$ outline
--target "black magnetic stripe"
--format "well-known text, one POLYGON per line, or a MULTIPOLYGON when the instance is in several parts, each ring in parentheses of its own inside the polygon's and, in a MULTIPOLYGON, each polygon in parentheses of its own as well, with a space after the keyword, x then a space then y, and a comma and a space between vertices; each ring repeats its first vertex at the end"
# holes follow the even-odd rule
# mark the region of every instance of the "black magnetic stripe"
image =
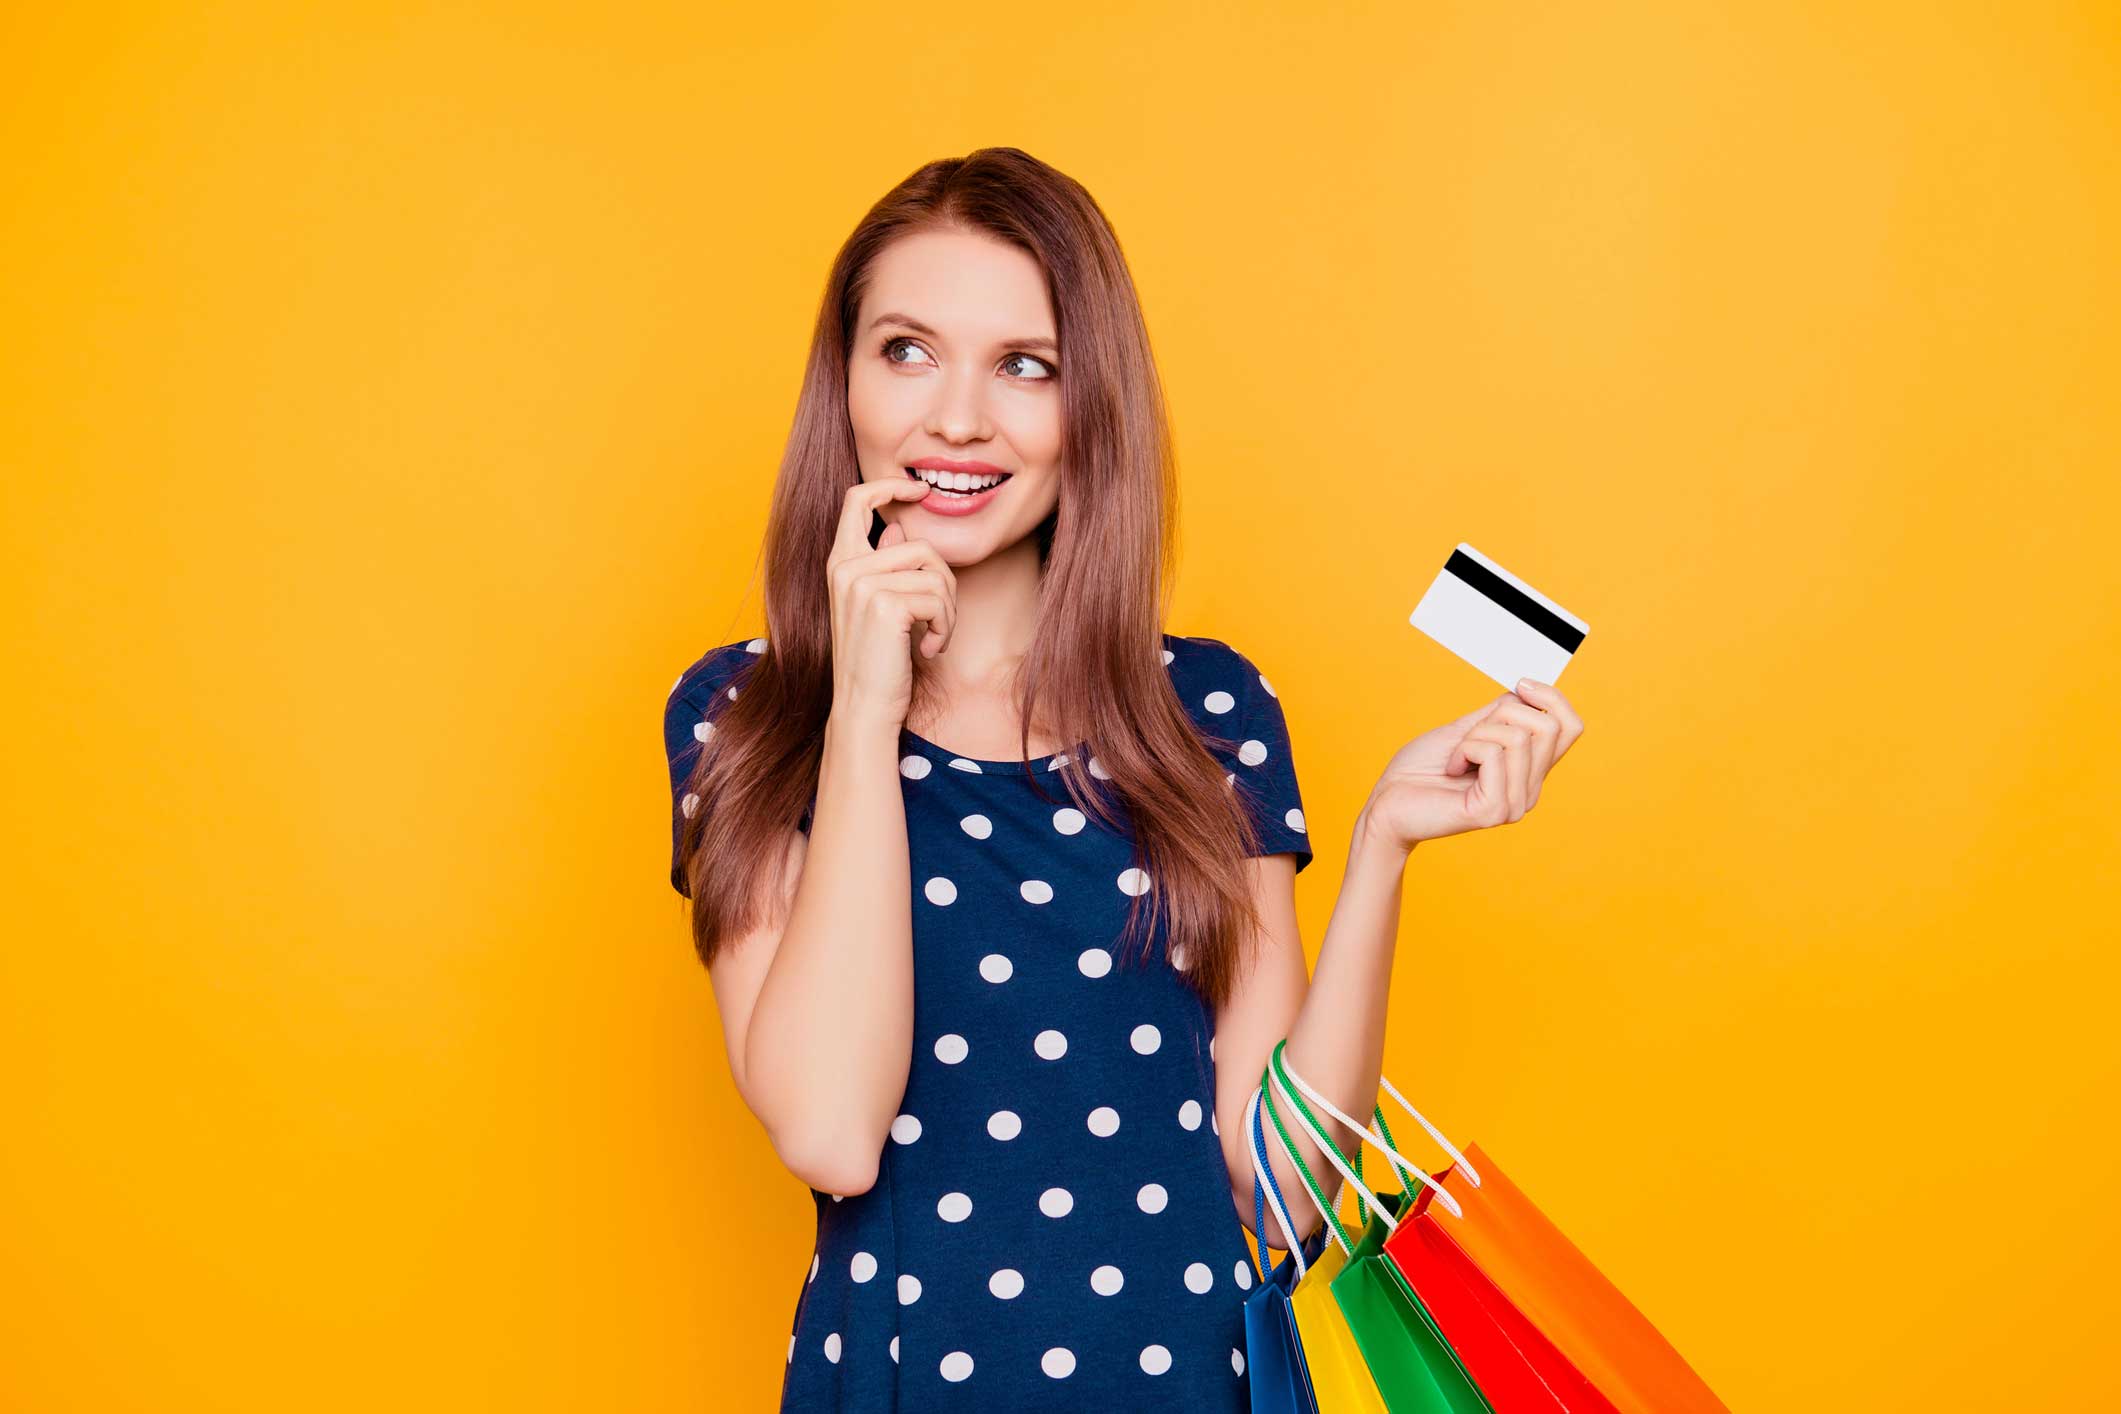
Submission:
POLYGON ((1583 641, 1584 633, 1462 551, 1455 548, 1443 569, 1458 578, 1572 655, 1583 641))

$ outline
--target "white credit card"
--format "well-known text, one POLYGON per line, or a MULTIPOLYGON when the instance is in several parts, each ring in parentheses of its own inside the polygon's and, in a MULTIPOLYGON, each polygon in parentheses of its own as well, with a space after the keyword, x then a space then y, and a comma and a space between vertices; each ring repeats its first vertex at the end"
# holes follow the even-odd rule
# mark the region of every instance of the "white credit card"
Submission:
POLYGON ((1553 685, 1589 631, 1583 621, 1468 544, 1459 543, 1411 615, 1408 622, 1512 692, 1521 677, 1553 685))

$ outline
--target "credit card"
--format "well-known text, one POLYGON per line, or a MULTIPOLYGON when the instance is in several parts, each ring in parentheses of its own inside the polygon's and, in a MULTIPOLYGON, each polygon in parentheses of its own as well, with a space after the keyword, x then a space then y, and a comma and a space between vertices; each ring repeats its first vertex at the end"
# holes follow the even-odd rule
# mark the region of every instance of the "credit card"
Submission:
POLYGON ((1467 543, 1459 543, 1411 615, 1408 622, 1511 692, 1521 677, 1553 685, 1589 631, 1586 623, 1467 543))

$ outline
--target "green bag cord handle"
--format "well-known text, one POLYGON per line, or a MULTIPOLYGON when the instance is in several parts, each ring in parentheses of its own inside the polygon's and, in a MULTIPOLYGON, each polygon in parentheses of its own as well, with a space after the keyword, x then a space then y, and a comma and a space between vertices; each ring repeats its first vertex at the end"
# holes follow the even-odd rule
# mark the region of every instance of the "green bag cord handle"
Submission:
POLYGON ((1263 1070, 1261 1080, 1262 1104, 1281 1140, 1283 1148, 1316 1206, 1328 1222, 1335 1237, 1346 1252, 1351 1253, 1353 1245, 1334 1206, 1327 1202, 1312 1172, 1299 1153, 1274 1103, 1270 1060, 1269 1066, 1263 1070))

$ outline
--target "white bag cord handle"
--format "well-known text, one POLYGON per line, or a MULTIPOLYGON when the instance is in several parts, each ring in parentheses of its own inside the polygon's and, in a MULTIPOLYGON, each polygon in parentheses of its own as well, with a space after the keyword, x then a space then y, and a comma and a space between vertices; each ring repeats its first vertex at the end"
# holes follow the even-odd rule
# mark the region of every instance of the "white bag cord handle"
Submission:
MULTIPOLYGON (((1285 1047, 1280 1065, 1303 1094, 1321 1106, 1336 1119, 1349 1126, 1365 1140, 1385 1153, 1404 1169, 1411 1169, 1443 1198, 1449 1197, 1420 1166, 1409 1161, 1366 1126, 1354 1120, 1306 1082, 1287 1061, 1285 1047)), ((1446 1137, 1403 1097, 1387 1078, 1380 1076, 1380 1086, 1413 1117, 1448 1154, 1474 1187, 1479 1188, 1482 1182, 1477 1172, 1463 1154, 1446 1137)), ((1450 1206, 1455 1216, 1463 1216, 1453 1199, 1450 1206)))
MULTIPOLYGON (((1255 1180, 1287 1244, 1284 1250, 1295 1260, 1296 1280, 1301 1280, 1307 1267, 1301 1244, 1295 1237, 1291 1220, 1285 1209, 1279 1190, 1267 1172, 1266 1158, 1259 1146, 1263 1136, 1258 1126, 1258 1112, 1262 1096, 1262 1089, 1256 1086, 1247 1104, 1245 1123, 1246 1145, 1255 1175, 1255 1180)), ((1266 1244, 1265 1234, 1255 1234, 1264 1250, 1266 1244)))
MULTIPOLYGON (((1287 1093, 1281 1082, 1284 1074, 1308 1097, 1317 1102, 1337 1119, 1350 1126, 1361 1139, 1381 1151, 1397 1164, 1402 1181, 1410 1173, 1433 1191, 1438 1202, 1455 1217, 1464 1218, 1459 1202, 1419 1165, 1413 1164, 1365 1126, 1355 1122, 1311 1086, 1287 1064, 1284 1041, 1270 1058, 1270 1071, 1281 1093, 1287 1093)), ((1323 1132, 1299 1109, 1298 1114, 1307 1132, 1348 1179, 1366 1192, 1368 1188, 1342 1167, 1323 1132)), ((1387 1218, 1388 1227, 1394 1224, 1387 1218)))

